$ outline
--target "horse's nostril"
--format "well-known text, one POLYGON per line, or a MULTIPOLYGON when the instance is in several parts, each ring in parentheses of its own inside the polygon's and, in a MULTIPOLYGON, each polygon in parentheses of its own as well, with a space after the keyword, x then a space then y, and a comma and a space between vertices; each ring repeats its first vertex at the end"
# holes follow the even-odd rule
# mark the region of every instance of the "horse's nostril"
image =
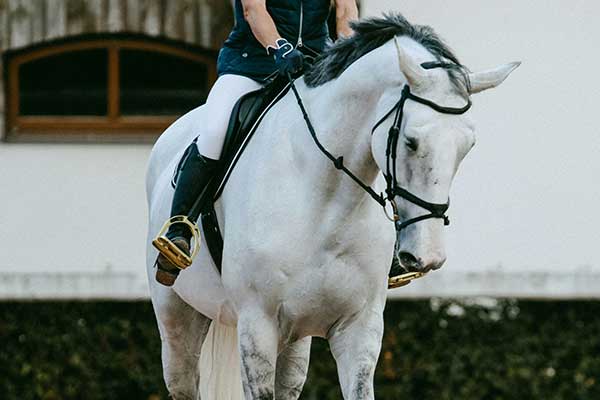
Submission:
POLYGON ((400 263, 410 272, 418 272, 422 270, 422 266, 421 263, 415 256, 408 252, 401 252, 399 253, 400 263))

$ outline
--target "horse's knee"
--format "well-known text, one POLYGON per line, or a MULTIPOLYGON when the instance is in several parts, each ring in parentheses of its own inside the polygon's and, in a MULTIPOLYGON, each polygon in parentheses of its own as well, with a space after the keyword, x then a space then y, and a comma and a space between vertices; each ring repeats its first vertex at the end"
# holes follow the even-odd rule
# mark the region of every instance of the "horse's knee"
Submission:
POLYGON ((277 361, 276 375, 275 396, 275 400, 297 400, 300 396, 302 390, 306 379, 309 365, 311 337, 307 337, 297 342, 292 344, 281 352, 277 361))
POLYGON ((198 398, 197 390, 195 390, 198 386, 197 384, 193 385, 190 385, 189 382, 182 382, 182 377, 169 381, 165 381, 166 383, 167 390, 171 399, 176 400, 197 400, 198 398))
POLYGON ((305 383, 307 375, 307 371, 301 371, 297 370, 293 371, 281 371, 278 365, 277 370, 275 388, 275 400, 295 400, 299 399, 305 383))
POLYGON ((247 398, 256 399, 273 399, 274 394, 277 356, 279 337, 275 322, 261 311, 255 310, 241 313, 238 322, 238 338, 244 391, 247 398))
POLYGON ((331 350, 337 365, 343 394, 345 399, 360 400, 372 400, 374 396, 373 383, 375 370, 380 350, 383 331, 383 321, 381 315, 367 314, 356 320, 353 324, 342 331, 334 331, 329 340, 331 350))
POLYGON ((376 366, 376 361, 374 362, 366 362, 357 365, 353 372, 352 376, 349 377, 350 381, 348 384, 348 388, 352 399, 368 399, 373 398, 374 394, 373 387, 374 374, 376 366))
POLYGON ((198 357, 190 353, 186 350, 187 346, 181 341, 177 342, 171 339, 162 342, 162 355, 163 377, 168 392, 173 399, 196 400, 198 394, 199 382, 198 357))

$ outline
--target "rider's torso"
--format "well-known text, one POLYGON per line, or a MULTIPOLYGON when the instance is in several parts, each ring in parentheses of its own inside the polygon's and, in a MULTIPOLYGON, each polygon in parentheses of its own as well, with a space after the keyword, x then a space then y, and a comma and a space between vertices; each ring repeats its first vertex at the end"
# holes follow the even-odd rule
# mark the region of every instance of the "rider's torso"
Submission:
MULTIPOLYGON (((274 21, 279 33, 291 43, 308 53, 322 51, 329 36, 327 24, 330 8, 330 0, 266 0, 267 9, 274 21)), ((276 72, 276 67, 273 60, 254 36, 248 23, 244 18, 241 0, 235 0, 235 25, 219 54, 218 65, 219 76, 228 73, 247 76, 251 78, 261 80, 276 72)))

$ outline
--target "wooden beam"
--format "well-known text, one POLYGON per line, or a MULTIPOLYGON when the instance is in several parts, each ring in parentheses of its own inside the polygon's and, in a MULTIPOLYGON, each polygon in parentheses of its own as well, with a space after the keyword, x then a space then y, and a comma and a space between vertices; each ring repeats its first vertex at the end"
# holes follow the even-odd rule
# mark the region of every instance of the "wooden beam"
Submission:
POLYGON ((107 108, 108 112, 108 119, 112 122, 116 121, 119 115, 120 103, 120 82, 119 59, 119 48, 117 44, 113 42, 108 49, 108 104, 107 108))

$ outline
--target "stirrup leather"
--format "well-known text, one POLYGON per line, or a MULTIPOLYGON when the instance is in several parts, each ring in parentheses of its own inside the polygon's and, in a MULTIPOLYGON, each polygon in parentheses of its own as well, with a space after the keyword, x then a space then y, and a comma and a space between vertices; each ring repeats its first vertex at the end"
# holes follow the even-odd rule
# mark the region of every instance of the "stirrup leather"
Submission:
POLYGON ((191 265, 193 260, 199 252, 201 240, 200 237, 200 230, 187 216, 181 215, 174 216, 167 220, 152 243, 155 248, 172 263, 177 267, 181 269, 185 269, 191 265), (169 227, 176 224, 182 224, 187 226, 192 234, 193 242, 194 242, 190 256, 186 254, 169 239, 165 234, 168 231, 169 227))
POLYGON ((388 278, 388 289, 392 289, 408 285, 412 280, 420 278, 426 275, 426 273, 418 272, 411 272, 407 273, 388 278))

